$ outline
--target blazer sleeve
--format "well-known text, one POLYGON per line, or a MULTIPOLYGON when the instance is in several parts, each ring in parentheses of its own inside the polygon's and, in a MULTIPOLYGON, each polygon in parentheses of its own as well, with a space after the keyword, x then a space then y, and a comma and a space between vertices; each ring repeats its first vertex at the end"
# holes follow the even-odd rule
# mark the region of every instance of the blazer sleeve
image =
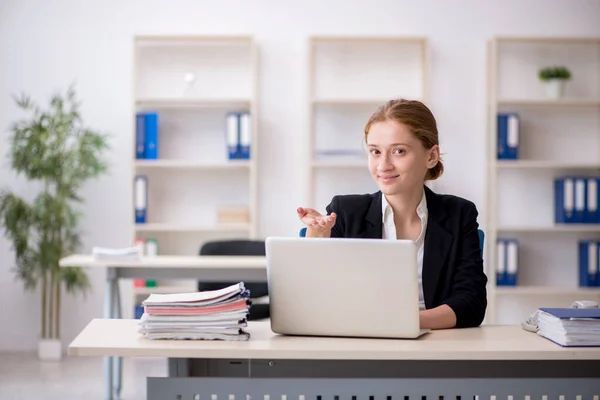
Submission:
POLYGON ((443 302, 453 309, 456 316, 456 328, 480 326, 484 318, 487 306, 487 294, 486 290, 487 278, 484 271, 479 239, 477 218, 478 213, 474 203, 470 203, 462 217, 461 228, 462 234, 457 262, 458 262, 452 285, 452 295, 443 302))
POLYGON ((344 237, 344 232, 343 213, 340 209, 340 204, 338 196, 334 196, 330 204, 326 206, 326 214, 329 215, 333 212, 337 213, 336 214, 336 222, 332 229, 330 237, 334 238, 337 237, 344 237))

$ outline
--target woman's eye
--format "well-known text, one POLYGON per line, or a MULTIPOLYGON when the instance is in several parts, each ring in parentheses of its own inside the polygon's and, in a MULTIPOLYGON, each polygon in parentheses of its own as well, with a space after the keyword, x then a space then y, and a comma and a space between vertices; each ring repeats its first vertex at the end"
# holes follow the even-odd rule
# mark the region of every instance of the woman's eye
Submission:
POLYGON ((396 149, 395 148, 394 153, 399 154, 404 154, 405 152, 405 150, 403 149, 396 149))
POLYGON ((371 154, 375 155, 379 154, 379 150, 375 149, 371 149, 371 154))

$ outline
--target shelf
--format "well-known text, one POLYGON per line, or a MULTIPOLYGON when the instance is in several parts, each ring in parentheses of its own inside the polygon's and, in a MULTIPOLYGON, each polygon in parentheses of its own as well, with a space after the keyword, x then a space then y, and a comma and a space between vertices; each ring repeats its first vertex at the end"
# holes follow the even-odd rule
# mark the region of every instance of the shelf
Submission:
POLYGON ((532 286, 523 286, 507 287, 501 286, 494 289, 495 293, 501 295, 560 295, 587 296, 600 296, 600 288, 591 287, 589 288, 576 288, 554 287, 532 286))
POLYGON ((575 36, 571 37, 554 37, 550 36, 544 37, 529 37, 527 36, 521 37, 500 36, 495 39, 500 43, 521 43, 544 44, 600 44, 600 38, 596 37, 579 37, 575 36))
POLYGON ((578 224, 568 225, 557 225, 545 227, 526 227, 528 226, 520 227, 499 227, 497 232, 526 233, 593 233, 595 232, 600 234, 600 224, 578 224))
POLYGON ((590 99, 560 99, 556 100, 552 99, 504 99, 497 101, 499 106, 544 106, 542 107, 551 106, 579 106, 596 107, 600 107, 600 100, 590 99))
POLYGON ((199 226, 165 223, 147 223, 145 224, 136 224, 134 229, 138 232, 217 232, 250 231, 250 224, 222 224, 211 226, 199 226))
POLYGON ((376 106, 381 105, 392 99, 391 98, 381 99, 350 99, 346 98, 342 99, 331 99, 315 99, 311 102, 315 105, 345 106, 376 106))
POLYGON ((412 37, 390 36, 335 36, 313 36, 312 39, 315 43, 323 43, 321 42, 330 43, 360 43, 362 42, 367 43, 390 42, 404 44, 417 44, 421 45, 427 42, 427 37, 412 37))
POLYGON ((600 164, 580 163, 582 164, 574 163, 560 162, 554 161, 532 160, 498 160, 493 165, 500 169, 600 169, 600 164))
POLYGON ((251 104, 251 100, 242 98, 236 99, 232 98, 216 99, 191 99, 179 98, 167 99, 169 98, 161 99, 138 99, 136 102, 136 106, 140 108, 153 109, 178 108, 249 108, 251 104))
POLYGON ((253 164, 251 161, 243 160, 219 163, 206 163, 197 161, 189 160, 165 159, 161 159, 157 160, 135 160, 135 166, 138 168, 175 169, 203 169, 207 170, 214 169, 249 169, 253 164))
POLYGON ((368 160, 330 160, 328 161, 313 161, 311 165, 315 168, 368 168, 368 160))

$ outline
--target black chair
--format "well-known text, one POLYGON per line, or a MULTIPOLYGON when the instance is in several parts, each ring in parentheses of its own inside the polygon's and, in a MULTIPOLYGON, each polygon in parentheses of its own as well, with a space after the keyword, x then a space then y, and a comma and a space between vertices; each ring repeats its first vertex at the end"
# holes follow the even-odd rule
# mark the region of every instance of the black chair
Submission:
MULTIPOLYGON (((199 253, 202 256, 266 256, 265 241, 251 240, 223 240, 221 241, 213 241, 207 242, 201 246, 199 253)), ((253 303, 249 315, 249 320, 255 320, 266 319, 270 317, 270 313, 269 304, 259 304, 253 303)), ((268 295, 268 287, 267 282, 249 282, 244 285, 250 291, 251 299, 254 299, 268 295)), ((222 289, 238 282, 198 282, 198 291, 222 289)))

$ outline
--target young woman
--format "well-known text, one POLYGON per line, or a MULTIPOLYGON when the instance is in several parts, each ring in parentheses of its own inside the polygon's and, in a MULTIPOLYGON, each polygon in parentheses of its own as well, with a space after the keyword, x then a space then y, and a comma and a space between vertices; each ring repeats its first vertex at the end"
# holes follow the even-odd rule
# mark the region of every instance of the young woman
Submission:
POLYGON ((307 227, 306 237, 377 238, 390 240, 407 239, 414 241, 418 250, 420 318, 421 328, 437 329, 480 326, 487 308, 486 289, 487 278, 484 273, 478 233, 477 208, 472 202, 456 196, 436 194, 425 185, 425 181, 437 179, 443 173, 436 120, 430 110, 420 101, 392 100, 381 106, 371 116, 364 129, 364 138, 368 151, 368 168, 380 191, 373 194, 335 196, 326 208, 327 216, 313 209, 298 207, 298 216, 307 227))

